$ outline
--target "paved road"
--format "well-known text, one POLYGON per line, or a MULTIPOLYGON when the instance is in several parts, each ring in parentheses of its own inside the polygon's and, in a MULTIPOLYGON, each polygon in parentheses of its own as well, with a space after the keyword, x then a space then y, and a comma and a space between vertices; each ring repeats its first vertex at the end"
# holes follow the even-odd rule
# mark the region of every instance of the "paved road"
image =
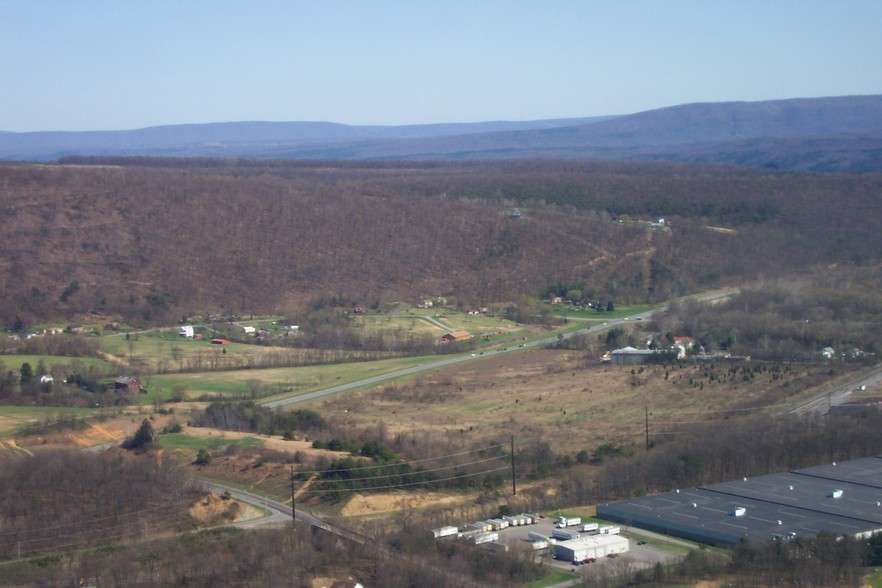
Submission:
POLYGON ((848 401, 853 391, 858 390, 863 386, 871 387, 882 381, 882 366, 876 366, 867 369, 842 384, 814 395, 793 407, 782 410, 780 415, 799 415, 812 413, 817 414, 826 414, 831 406, 836 406, 848 401))
MULTIPOLYGON (((606 330, 620 324, 629 324, 635 321, 649 320, 656 312, 664 311, 665 307, 660 308, 619 319, 612 319, 600 324, 542 338, 527 341, 480 354, 468 354, 452 356, 439 360, 434 358, 427 359, 428 363, 384 374, 299 395, 272 401, 263 405, 269 408, 277 408, 292 404, 304 402, 358 388, 372 385, 404 376, 431 370, 467 361, 478 361, 499 353, 510 353, 526 348, 542 347, 553 344, 559 340, 606 330)), ((736 291, 732 290, 698 296, 691 298, 701 302, 709 302, 730 296, 736 291)))

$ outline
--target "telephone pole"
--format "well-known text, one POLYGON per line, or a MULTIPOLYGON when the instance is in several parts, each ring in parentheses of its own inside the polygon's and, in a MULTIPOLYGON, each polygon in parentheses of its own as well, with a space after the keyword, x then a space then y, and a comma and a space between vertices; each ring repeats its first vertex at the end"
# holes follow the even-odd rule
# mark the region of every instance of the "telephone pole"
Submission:
POLYGON ((296 529, 296 516, 295 493, 295 480, 294 467, 292 464, 291 469, 291 489, 292 511, 292 537, 295 533, 296 529))
POLYGON ((513 497, 517 494, 516 486, 515 467, 515 460, 513 434, 511 437, 511 461, 512 477, 513 497))
POLYGON ((645 405, 645 439, 646 449, 648 452, 650 448, 649 431, 649 420, 648 405, 645 405))

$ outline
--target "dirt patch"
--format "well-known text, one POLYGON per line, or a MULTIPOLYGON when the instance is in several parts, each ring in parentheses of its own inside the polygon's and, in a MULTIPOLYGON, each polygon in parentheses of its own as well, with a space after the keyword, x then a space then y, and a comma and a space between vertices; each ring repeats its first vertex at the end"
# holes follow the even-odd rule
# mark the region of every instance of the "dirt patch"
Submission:
POLYGON ((209 526, 233 522, 241 516, 242 512, 242 506, 237 501, 226 498, 216 493, 211 493, 192 505, 189 510, 189 515, 201 525, 209 526))
POLYGON ((419 509, 438 506, 447 506, 459 503, 472 503, 475 496, 455 495, 449 495, 431 492, 419 493, 412 493, 394 492, 396 493, 375 494, 369 495, 355 494, 340 511, 341 516, 349 517, 386 514, 407 509, 419 509))
POLYGON ((89 447, 112 441, 123 439, 128 435, 128 431, 131 425, 131 419, 125 419, 125 421, 116 420, 103 423, 92 423, 86 430, 73 432, 65 434, 65 439, 80 447, 89 447))

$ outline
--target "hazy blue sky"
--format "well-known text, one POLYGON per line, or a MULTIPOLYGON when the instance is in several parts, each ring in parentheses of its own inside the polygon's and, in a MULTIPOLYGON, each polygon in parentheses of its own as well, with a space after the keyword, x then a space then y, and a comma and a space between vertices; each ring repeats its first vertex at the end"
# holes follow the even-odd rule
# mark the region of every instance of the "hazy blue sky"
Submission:
POLYGON ((882 1, 878 0, 482 0, 0 0, 0 129, 13 131, 127 129, 164 124, 256 120, 285 121, 302 120, 381 125, 535 119, 622 114, 685 103, 882 93, 882 1))

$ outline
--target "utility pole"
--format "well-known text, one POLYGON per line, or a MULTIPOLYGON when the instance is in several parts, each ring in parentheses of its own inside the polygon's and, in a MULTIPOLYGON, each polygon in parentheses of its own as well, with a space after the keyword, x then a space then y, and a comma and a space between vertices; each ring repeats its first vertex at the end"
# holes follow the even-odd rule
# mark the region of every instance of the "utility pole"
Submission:
POLYGON ((517 494, 516 486, 515 467, 514 440, 513 435, 511 437, 511 461, 512 477, 513 497, 517 494))
POLYGON ((292 464, 291 469, 291 489, 292 511, 292 538, 295 533, 296 529, 296 516, 295 493, 295 480, 294 467, 292 464))
POLYGON ((645 439, 646 449, 648 452, 650 448, 649 431, 649 420, 648 405, 645 405, 645 439))

